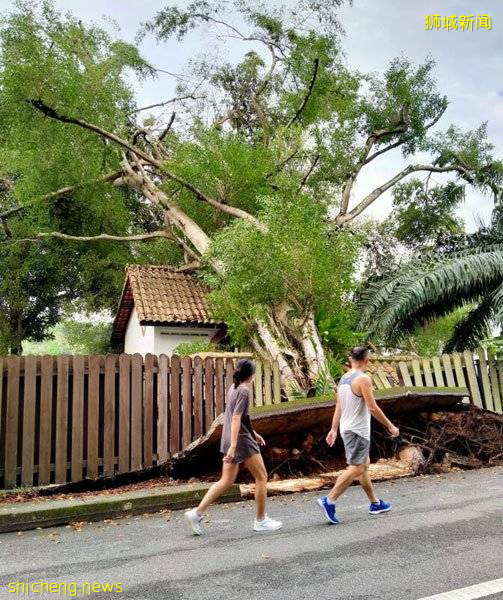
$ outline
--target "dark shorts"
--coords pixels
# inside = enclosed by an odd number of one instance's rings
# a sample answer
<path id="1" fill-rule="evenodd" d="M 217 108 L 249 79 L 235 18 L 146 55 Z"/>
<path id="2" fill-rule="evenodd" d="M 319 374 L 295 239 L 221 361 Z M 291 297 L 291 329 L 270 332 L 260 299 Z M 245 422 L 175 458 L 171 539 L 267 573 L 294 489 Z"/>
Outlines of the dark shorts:
<path id="1" fill-rule="evenodd" d="M 239 464 L 243 462 L 251 456 L 255 454 L 260 454 L 260 449 L 256 440 L 250 436 L 252 435 L 240 433 L 237 441 L 235 457 L 233 463 L 235 464 Z M 221 451 L 224 456 L 228 452 L 229 443 L 223 443 L 221 446 Z"/>
<path id="2" fill-rule="evenodd" d="M 344 445 L 347 464 L 352 465 L 358 465 L 367 463 L 369 459 L 370 440 L 363 437 L 358 434 L 351 431 L 344 431 L 341 435 Z"/>

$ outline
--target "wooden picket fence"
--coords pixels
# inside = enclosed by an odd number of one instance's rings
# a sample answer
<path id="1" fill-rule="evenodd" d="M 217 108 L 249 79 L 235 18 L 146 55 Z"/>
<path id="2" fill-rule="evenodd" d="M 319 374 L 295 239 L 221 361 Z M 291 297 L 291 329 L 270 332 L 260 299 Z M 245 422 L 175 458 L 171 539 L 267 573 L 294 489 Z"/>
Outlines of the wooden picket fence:
<path id="1" fill-rule="evenodd" d="M 503 394 L 503 359 L 497 357 L 483 348 L 479 348 L 476 352 L 467 351 L 460 353 L 446 354 L 429 358 L 403 357 L 382 357 L 372 362 L 372 376 L 375 386 L 379 389 L 392 387 L 398 385 L 426 387 L 465 387 L 469 389 L 470 393 L 469 401 L 476 406 L 502 414 Z"/>
<path id="2" fill-rule="evenodd" d="M 74 482 L 87 478 L 108 477 L 162 464 L 205 432 L 216 416 L 224 410 L 226 391 L 231 386 L 234 358 L 186 358 L 132 354 L 101 356 L 33 356 L 0 358 L 0 488 Z M 254 405 L 281 403 L 280 371 L 277 362 L 257 361 L 257 372 L 252 392 Z"/>

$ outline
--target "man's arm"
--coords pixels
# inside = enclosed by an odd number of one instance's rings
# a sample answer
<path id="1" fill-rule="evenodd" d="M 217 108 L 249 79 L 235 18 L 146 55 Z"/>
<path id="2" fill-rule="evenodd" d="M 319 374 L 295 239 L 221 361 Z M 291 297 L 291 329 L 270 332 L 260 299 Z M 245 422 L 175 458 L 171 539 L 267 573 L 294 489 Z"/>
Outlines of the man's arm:
<path id="1" fill-rule="evenodd" d="M 376 402 L 373 391 L 373 387 L 371 379 L 367 375 L 363 375 L 358 383 L 360 384 L 360 391 L 372 416 L 388 429 L 391 436 L 395 437 L 399 436 L 399 430 L 386 416 Z"/>
<path id="2" fill-rule="evenodd" d="M 340 422 L 341 412 L 341 405 L 338 398 L 336 393 L 336 404 L 333 416 L 331 429 L 326 437 L 326 441 L 329 446 L 333 446 L 337 437 L 337 434 Z"/>

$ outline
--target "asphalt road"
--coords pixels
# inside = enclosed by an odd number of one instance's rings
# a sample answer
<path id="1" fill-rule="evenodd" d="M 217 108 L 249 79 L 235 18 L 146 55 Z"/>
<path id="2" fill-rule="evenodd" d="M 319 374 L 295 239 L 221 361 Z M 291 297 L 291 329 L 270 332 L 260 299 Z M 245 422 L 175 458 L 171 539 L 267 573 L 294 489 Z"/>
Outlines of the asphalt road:
<path id="1" fill-rule="evenodd" d="M 80 532 L 66 527 L 0 535 L 0 599 L 14 598 L 7 585 L 15 581 L 85 583 L 122 583 L 123 593 L 99 592 L 92 597 L 143 600 L 309 599 L 380 600 L 411 600 L 503 577 L 503 467 L 484 470 L 400 480 L 378 485 L 379 495 L 395 504 L 392 512 L 375 517 L 368 515 L 363 491 L 353 486 L 339 502 L 338 511 L 343 522 L 335 527 L 325 523 L 314 501 L 318 494 L 300 494 L 270 499 L 269 514 L 284 521 L 284 529 L 276 533 L 255 533 L 251 530 L 252 502 L 213 507 L 205 536 L 198 538 L 188 535 L 182 513 L 147 515 L 104 523 L 85 524 Z M 46 593 L 35 598 L 62 597 Z M 490 599 L 503 598 L 503 594 L 495 594 Z"/>

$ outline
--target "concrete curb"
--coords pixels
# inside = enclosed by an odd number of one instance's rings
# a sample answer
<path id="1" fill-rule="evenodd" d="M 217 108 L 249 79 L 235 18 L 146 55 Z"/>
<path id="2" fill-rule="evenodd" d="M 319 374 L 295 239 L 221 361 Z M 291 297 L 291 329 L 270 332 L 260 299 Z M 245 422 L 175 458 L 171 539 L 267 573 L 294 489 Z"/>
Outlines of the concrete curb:
<path id="1" fill-rule="evenodd" d="M 173 509 L 181 509 L 191 507 L 198 503 L 208 489 L 208 485 L 196 484 L 162 488 L 155 490 L 138 491 L 115 495 L 99 495 L 76 499 L 39 501 L 22 503 L 0 504 L 0 533 L 63 525 L 76 521 L 96 521 L 128 515 L 159 511 L 164 508 Z M 241 495 L 239 485 L 234 484 L 218 501 L 222 503 L 239 501 L 243 499 Z"/>

